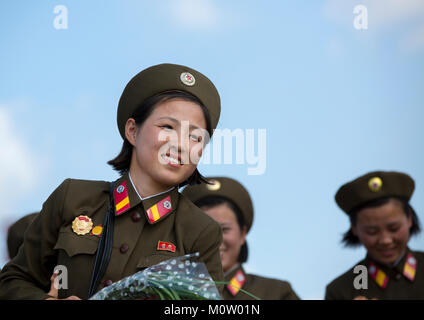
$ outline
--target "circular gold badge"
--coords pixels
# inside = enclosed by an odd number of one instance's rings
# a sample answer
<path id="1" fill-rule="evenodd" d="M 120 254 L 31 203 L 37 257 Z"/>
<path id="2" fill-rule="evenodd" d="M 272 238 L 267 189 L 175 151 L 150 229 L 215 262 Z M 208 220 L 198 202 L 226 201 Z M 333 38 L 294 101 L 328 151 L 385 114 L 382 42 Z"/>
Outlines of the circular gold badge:
<path id="1" fill-rule="evenodd" d="M 206 186 L 209 190 L 214 191 L 216 191 L 220 189 L 221 185 L 221 183 L 219 181 L 215 180 L 208 180 L 213 184 L 206 184 Z"/>
<path id="2" fill-rule="evenodd" d="M 102 226 L 100 225 L 98 226 L 96 226 L 92 229 L 91 234 L 98 236 L 100 236 L 102 232 Z"/>
<path id="3" fill-rule="evenodd" d="M 77 217 L 76 217 L 72 223 L 72 228 L 75 233 L 79 235 L 84 235 L 88 233 L 89 233 L 92 228 L 93 224 L 91 219 L 87 216 L 81 215 Z"/>
<path id="4" fill-rule="evenodd" d="M 371 178 L 368 183 L 369 189 L 374 192 L 379 192 L 377 191 L 381 190 L 383 183 L 381 179 L 382 178 L 376 177 L 372 178 Z"/>

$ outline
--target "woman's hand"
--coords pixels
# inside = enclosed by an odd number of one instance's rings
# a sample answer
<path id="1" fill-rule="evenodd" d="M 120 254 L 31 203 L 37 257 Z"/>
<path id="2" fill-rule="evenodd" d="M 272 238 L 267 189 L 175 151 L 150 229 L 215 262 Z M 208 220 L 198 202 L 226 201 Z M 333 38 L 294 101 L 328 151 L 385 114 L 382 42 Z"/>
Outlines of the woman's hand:
<path id="1" fill-rule="evenodd" d="M 51 297 L 44 300 L 83 300 L 76 296 L 70 296 L 66 298 L 62 299 L 58 299 L 58 291 L 55 285 L 55 280 L 58 275 L 58 271 L 55 271 L 51 277 L 50 279 L 51 281 L 51 285 L 50 290 L 47 294 Z"/>
<path id="2" fill-rule="evenodd" d="M 354 300 L 377 300 L 379 299 L 373 298 L 370 299 L 363 296 L 358 296 L 353 299 Z"/>

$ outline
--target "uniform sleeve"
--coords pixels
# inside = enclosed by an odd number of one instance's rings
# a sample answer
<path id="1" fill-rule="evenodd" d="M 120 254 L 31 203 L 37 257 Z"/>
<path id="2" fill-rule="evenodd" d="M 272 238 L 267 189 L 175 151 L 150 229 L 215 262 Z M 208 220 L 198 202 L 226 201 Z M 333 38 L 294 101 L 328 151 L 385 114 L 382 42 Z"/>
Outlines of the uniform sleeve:
<path id="1" fill-rule="evenodd" d="M 64 201 L 70 181 L 69 179 L 63 182 L 50 196 L 45 202 L 41 211 L 27 229 L 24 236 L 24 241 L 17 254 L 3 269 L 0 274 L 0 299 L 36 299 L 36 300 L 48 298 L 47 292 L 50 290 L 50 278 L 55 267 L 57 258 L 53 249 L 56 243 L 61 222 Z"/>
<path id="2" fill-rule="evenodd" d="M 284 300 L 300 300 L 299 296 L 297 295 L 290 284 L 291 283 L 285 282 L 283 286 L 282 296 L 281 299 Z"/>
<path id="3" fill-rule="evenodd" d="M 348 289 L 349 287 L 349 283 L 353 283 L 353 281 L 351 282 L 344 278 L 340 278 L 335 280 L 328 285 L 327 284 L 325 295 L 325 300 L 349 300 L 353 299 L 353 297 Z"/>
<path id="4" fill-rule="evenodd" d="M 211 223 L 206 226 L 194 243 L 193 247 L 190 252 L 199 252 L 200 256 L 199 261 L 204 262 L 207 268 L 210 275 L 214 281 L 224 281 L 224 278 L 220 256 L 219 248 L 221 244 L 222 240 L 222 232 L 219 224 Z M 221 295 L 222 293 L 223 285 L 216 285 Z"/>
<path id="5" fill-rule="evenodd" d="M 333 288 L 332 287 L 328 285 L 326 288 L 325 295 L 325 300 L 337 300 L 337 298 Z"/>

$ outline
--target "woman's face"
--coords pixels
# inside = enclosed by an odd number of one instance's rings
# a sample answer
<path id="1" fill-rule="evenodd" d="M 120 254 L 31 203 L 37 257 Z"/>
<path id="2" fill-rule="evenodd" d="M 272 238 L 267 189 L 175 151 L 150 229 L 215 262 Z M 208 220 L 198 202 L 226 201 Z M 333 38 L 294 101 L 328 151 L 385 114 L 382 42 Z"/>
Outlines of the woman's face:
<path id="1" fill-rule="evenodd" d="M 232 268 L 236 264 L 238 263 L 238 259 L 240 252 L 241 246 L 245 243 L 246 227 L 241 230 L 237 221 L 236 215 L 227 204 L 224 203 L 213 207 L 202 207 L 201 209 L 212 218 L 220 224 L 223 234 L 223 241 L 220 247 L 220 254 L 223 271 L 225 272 Z"/>
<path id="2" fill-rule="evenodd" d="M 409 231 L 412 225 L 412 220 L 411 216 L 407 216 L 404 211 L 402 203 L 398 200 L 392 198 L 388 203 L 374 208 L 366 208 L 358 212 L 356 225 L 352 227 L 352 232 L 358 237 L 360 241 L 366 248 L 369 255 L 378 262 L 388 265 L 393 264 L 403 254 L 408 242 L 410 235 Z"/>
<path id="3" fill-rule="evenodd" d="M 178 99 L 174 99 L 158 103 L 148 118 L 138 128 L 133 119 L 128 119 L 126 127 L 126 137 L 134 147 L 130 168 L 130 172 L 137 176 L 137 180 L 149 185 L 149 189 L 159 192 L 181 183 L 191 176 L 196 169 L 197 163 L 193 163 L 192 154 L 200 154 L 204 139 L 201 135 L 206 132 L 206 122 L 201 107 L 194 102 Z"/>

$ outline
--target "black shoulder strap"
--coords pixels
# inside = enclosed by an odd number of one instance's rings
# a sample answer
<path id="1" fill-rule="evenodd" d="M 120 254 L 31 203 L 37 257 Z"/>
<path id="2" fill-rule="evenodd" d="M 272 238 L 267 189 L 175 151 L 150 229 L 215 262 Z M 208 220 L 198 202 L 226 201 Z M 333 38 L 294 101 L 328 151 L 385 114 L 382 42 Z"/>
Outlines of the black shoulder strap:
<path id="1" fill-rule="evenodd" d="M 88 295 L 89 299 L 93 295 L 95 291 L 98 286 L 101 279 L 103 277 L 110 260 L 112 249 L 113 244 L 114 222 L 115 211 L 114 208 L 114 198 L 113 194 L 114 188 L 114 184 L 115 183 L 111 182 L 109 188 L 109 195 L 110 199 L 109 206 L 105 215 L 102 232 L 97 251 Z"/>

